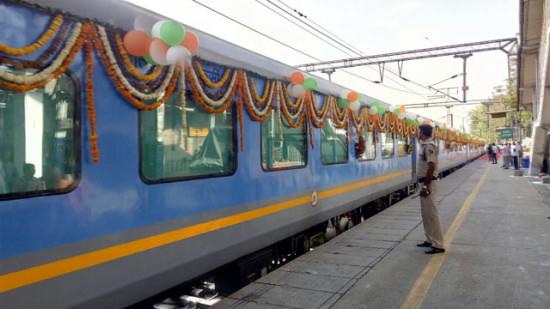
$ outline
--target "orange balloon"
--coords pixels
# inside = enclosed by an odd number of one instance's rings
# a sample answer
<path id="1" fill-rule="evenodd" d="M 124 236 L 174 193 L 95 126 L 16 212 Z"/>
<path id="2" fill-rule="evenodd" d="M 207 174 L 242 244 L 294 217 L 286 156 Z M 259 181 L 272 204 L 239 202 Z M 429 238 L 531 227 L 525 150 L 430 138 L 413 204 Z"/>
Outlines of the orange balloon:
<path id="1" fill-rule="evenodd" d="M 185 35 L 183 40 L 180 44 L 181 46 L 186 47 L 189 51 L 190 53 L 194 53 L 198 50 L 199 46 L 199 40 L 197 36 L 193 32 L 189 31 L 185 31 Z"/>
<path id="2" fill-rule="evenodd" d="M 290 76 L 290 80 L 293 84 L 302 85 L 304 81 L 304 76 L 302 72 L 295 72 Z"/>
<path id="3" fill-rule="evenodd" d="M 139 57 L 146 55 L 149 51 L 150 43 L 151 45 L 152 39 L 144 31 L 138 30 L 132 30 L 125 34 L 123 42 L 124 46 L 129 54 Z"/>
<path id="4" fill-rule="evenodd" d="M 357 100 L 359 95 L 357 92 L 351 91 L 353 92 L 350 92 L 347 96 L 347 98 L 349 102 L 353 102 Z"/>
<path id="5" fill-rule="evenodd" d="M 442 123 L 442 126 L 445 127 L 448 125 L 446 123 Z"/>
<path id="6" fill-rule="evenodd" d="M 400 107 L 399 105 L 399 109 L 400 109 L 402 113 L 405 112 L 405 108 L 402 104 Z"/>
<path id="7" fill-rule="evenodd" d="M 424 124 L 431 125 L 431 121 L 429 120 L 425 120 L 421 123 Z"/>

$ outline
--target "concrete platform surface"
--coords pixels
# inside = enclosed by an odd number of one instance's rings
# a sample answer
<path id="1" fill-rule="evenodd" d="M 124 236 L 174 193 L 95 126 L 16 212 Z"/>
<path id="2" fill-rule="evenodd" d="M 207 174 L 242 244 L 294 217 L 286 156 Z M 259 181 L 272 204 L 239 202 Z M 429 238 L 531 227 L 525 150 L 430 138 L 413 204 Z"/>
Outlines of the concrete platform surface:
<path id="1" fill-rule="evenodd" d="M 424 249 L 415 246 L 424 239 L 419 200 L 407 198 L 275 271 L 263 277 L 219 302 L 214 308 L 469 308 L 550 308 L 550 184 L 544 184 L 539 177 L 514 177 L 514 170 L 506 170 L 481 159 L 461 168 L 440 181 L 438 199 L 447 252 L 431 256 L 424 253 Z M 431 271 L 434 275 L 425 277 Z M 416 287 L 425 287 L 423 291 Z"/>

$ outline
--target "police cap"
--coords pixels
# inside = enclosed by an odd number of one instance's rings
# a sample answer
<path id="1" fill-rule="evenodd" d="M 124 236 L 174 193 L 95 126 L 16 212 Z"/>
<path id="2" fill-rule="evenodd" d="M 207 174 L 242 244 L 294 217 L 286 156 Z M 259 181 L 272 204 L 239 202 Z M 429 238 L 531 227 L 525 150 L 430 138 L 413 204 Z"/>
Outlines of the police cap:
<path id="1" fill-rule="evenodd" d="M 433 129 L 431 125 L 425 124 L 421 124 L 420 126 L 419 124 L 419 129 L 424 135 L 429 136 L 431 137 L 432 135 Z"/>

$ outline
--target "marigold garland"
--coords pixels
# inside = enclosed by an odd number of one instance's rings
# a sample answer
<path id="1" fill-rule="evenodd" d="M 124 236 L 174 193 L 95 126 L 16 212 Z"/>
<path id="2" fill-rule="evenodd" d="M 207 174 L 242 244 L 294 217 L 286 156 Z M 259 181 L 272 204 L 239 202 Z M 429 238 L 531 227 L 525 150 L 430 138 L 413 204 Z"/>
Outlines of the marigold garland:
<path id="1" fill-rule="evenodd" d="M 38 74 L 45 74 L 45 70 L 41 71 L 41 73 L 23 77 L 22 85 L 17 82 L 21 76 L 18 77 L 16 82 L 12 82 L 0 80 L 0 86 L 16 92 L 24 92 L 43 87 L 52 80 L 60 77 L 66 70 L 69 65 L 73 60 L 75 55 L 81 48 L 84 43 L 84 33 L 80 33 L 80 26 L 78 32 L 79 34 L 67 55 L 65 50 L 61 52 L 55 62 L 56 62 L 60 59 L 64 59 L 61 65 L 53 64 L 50 67 L 58 66 L 56 70 L 50 74 L 49 74 L 44 77 Z M 39 78 L 32 78 L 42 80 L 34 83 L 25 83 L 26 77 L 37 77 Z M 0 78 L 9 79 L 5 77 L 13 74 L 0 70 Z M 67 42 L 68 47 L 70 42 Z"/>
<path id="2" fill-rule="evenodd" d="M 72 32 L 68 35 L 71 23 L 67 20 L 64 24 L 62 15 L 56 15 L 47 31 L 34 43 L 26 47 L 16 49 L 0 44 L 0 52 L 12 55 L 22 55 L 30 53 L 44 45 L 58 31 L 58 35 L 46 53 L 42 54 L 38 60 L 12 65 L 17 68 L 37 68 L 59 50 L 59 45 L 65 40 L 65 46 L 47 67 L 33 75 L 23 76 L 0 70 L 0 86 L 15 91 L 22 92 L 45 86 L 49 82 L 63 74 L 79 50 L 84 46 L 86 65 L 86 98 L 90 131 L 91 151 L 94 163 L 99 162 L 98 137 L 96 133 L 93 85 L 93 50 L 95 49 L 107 70 L 109 76 L 123 96 L 139 109 L 152 110 L 161 105 L 179 88 L 182 111 L 182 126 L 186 127 L 185 109 L 186 99 L 185 89 L 187 80 L 193 95 L 201 107 L 211 113 L 221 113 L 227 110 L 233 103 L 237 104 L 240 132 L 241 151 L 244 151 L 244 139 L 243 104 L 253 121 L 264 121 L 270 116 L 277 100 L 277 113 L 281 140 L 282 138 L 282 116 L 291 128 L 298 128 L 307 120 L 311 148 L 314 149 L 312 127 L 322 128 L 331 116 L 336 128 L 346 128 L 349 139 L 353 137 L 354 132 L 349 132 L 349 126 L 353 127 L 359 136 L 364 127 L 370 132 L 376 129 L 410 137 L 417 137 L 418 125 L 411 125 L 390 112 L 383 115 L 368 115 L 367 109 L 362 109 L 359 116 L 349 108 L 338 109 L 337 98 L 326 94 L 319 99 L 322 104 L 317 104 L 315 96 L 312 91 L 307 91 L 305 97 L 294 100 L 290 98 L 286 87 L 281 81 L 264 80 L 263 95 L 259 96 L 253 76 L 249 77 L 245 71 L 226 68 L 220 80 L 215 83 L 207 77 L 199 60 L 188 61 L 185 68 L 172 66 L 168 68 L 157 66 L 150 74 L 142 74 L 136 68 L 125 50 L 119 33 L 108 32 L 101 26 L 90 22 L 83 24 L 75 23 Z M 436 128 L 435 133 L 436 138 L 461 143 L 482 144 L 481 140 L 472 139 Z M 150 105 L 139 100 L 158 100 Z M 144 93 L 143 90 L 154 88 L 154 93 Z M 8 64 L 11 60 L 0 58 L 0 62 Z"/>
<path id="3" fill-rule="evenodd" d="M 218 88 L 222 86 L 228 79 L 231 73 L 231 69 L 227 68 L 226 69 L 222 77 L 219 81 L 215 83 L 210 80 L 206 75 L 199 61 L 195 60 L 193 61 L 192 62 L 193 66 L 197 68 L 199 75 L 204 82 L 211 88 Z"/>
<path id="4" fill-rule="evenodd" d="M 132 73 L 135 78 L 146 81 L 150 81 L 154 80 L 165 70 L 166 66 L 156 66 L 155 70 L 149 74 L 143 74 L 137 70 L 137 69 L 133 64 L 130 59 L 123 45 L 123 43 L 119 33 L 115 33 L 115 41 L 117 45 L 119 53 L 122 58 L 126 68 Z"/>
<path id="5" fill-rule="evenodd" d="M 173 68 L 174 72 L 172 78 L 170 79 L 170 83 L 163 96 L 155 102 L 151 104 L 146 104 L 133 97 L 133 93 L 127 90 L 118 78 L 118 76 L 113 67 L 110 65 L 108 57 L 105 52 L 102 42 L 99 38 L 95 27 L 90 27 L 90 35 L 93 39 L 94 45 L 100 56 L 108 72 L 108 74 L 115 83 L 116 87 L 120 91 L 122 95 L 126 98 L 135 106 L 139 109 L 148 110 L 152 110 L 157 108 L 161 105 L 168 100 L 171 95 L 176 87 L 177 81 L 180 71 L 179 67 Z"/>
<path id="6" fill-rule="evenodd" d="M 119 81 L 130 94 L 143 100 L 152 100 L 160 97 L 163 92 L 164 94 L 168 86 L 173 84 L 173 79 L 178 78 L 173 76 L 177 66 L 170 66 L 169 70 L 162 83 L 153 93 L 147 94 L 141 92 L 134 88 L 126 78 L 118 65 L 109 41 L 107 35 L 105 28 L 102 26 L 98 25 L 97 30 L 94 34 L 94 36 L 99 35 L 99 40 L 95 40 L 102 43 L 99 49 L 103 54 L 105 54 L 109 64 L 104 64 L 110 67 L 116 75 Z"/>
<path id="7" fill-rule="evenodd" d="M 202 91 L 193 81 L 193 69 L 188 66 L 185 69 L 185 73 L 193 94 L 198 103 L 206 110 L 211 113 L 223 113 L 230 106 L 233 101 L 234 94 L 238 87 L 237 85 L 233 85 L 227 92 L 225 100 L 221 99 L 221 103 L 218 107 L 218 109 L 214 109 L 207 104 L 204 99 L 208 99 Z M 239 74 L 236 70 L 234 74 Z M 235 81 L 237 79 L 235 75 L 234 77 Z"/>
<path id="8" fill-rule="evenodd" d="M 77 23 L 70 38 L 67 41 L 65 46 L 56 59 L 51 64 L 51 65 L 40 71 L 31 75 L 22 76 L 4 71 L 0 70 L 0 78 L 1 78 L 15 84 L 40 84 L 40 82 L 47 81 L 46 83 L 52 80 L 52 76 L 57 73 L 61 74 L 72 61 L 75 53 L 81 48 L 84 41 L 84 35 L 81 24 Z M 66 67 L 59 73 L 62 66 Z M 39 87 L 34 87 L 33 89 Z"/>
<path id="9" fill-rule="evenodd" d="M 93 83 L 92 79 L 93 77 L 93 47 L 91 37 L 88 37 L 85 44 L 86 77 L 86 95 L 88 115 L 88 121 L 90 125 L 90 132 L 89 139 L 91 142 L 91 151 L 93 163 L 96 164 L 99 162 L 99 151 L 97 143 L 97 139 L 95 120 L 96 115 L 95 110 L 94 100 Z"/>
<path id="10" fill-rule="evenodd" d="M 0 52 L 5 54 L 21 56 L 22 55 L 26 55 L 31 53 L 43 46 L 47 42 L 48 42 L 55 33 L 61 24 L 63 20 L 63 15 L 58 14 L 53 20 L 49 27 L 37 41 L 30 45 L 22 48 L 12 48 L 7 46 L 3 44 L 0 44 Z"/>
<path id="11" fill-rule="evenodd" d="M 256 101 L 260 103 L 264 103 L 266 100 L 270 92 L 270 88 L 271 88 L 273 82 L 269 80 L 265 80 L 264 92 L 262 96 L 263 97 L 259 97 L 257 91 L 254 80 L 252 77 L 248 80 L 250 81 L 251 89 Z"/>

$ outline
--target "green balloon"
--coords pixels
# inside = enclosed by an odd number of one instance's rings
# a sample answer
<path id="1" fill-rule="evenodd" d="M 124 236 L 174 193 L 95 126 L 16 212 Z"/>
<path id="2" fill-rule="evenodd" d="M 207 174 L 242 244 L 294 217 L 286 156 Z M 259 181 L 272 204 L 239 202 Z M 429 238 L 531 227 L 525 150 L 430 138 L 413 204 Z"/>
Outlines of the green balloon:
<path id="1" fill-rule="evenodd" d="M 311 91 L 313 91 L 317 86 L 317 81 L 313 78 L 309 77 L 304 80 L 303 85 L 304 89 Z"/>
<path id="2" fill-rule="evenodd" d="M 345 108 L 349 106 L 350 104 L 350 103 L 347 99 L 341 98 L 339 98 L 337 103 L 339 108 Z"/>
<path id="3" fill-rule="evenodd" d="M 174 46 L 179 44 L 183 41 L 185 34 L 185 30 L 183 26 L 177 22 L 171 20 L 163 23 L 160 29 L 160 34 L 161 38 L 167 45 Z"/>
<path id="4" fill-rule="evenodd" d="M 379 106 L 380 103 L 378 101 L 374 101 L 371 103 L 371 107 L 375 107 Z"/>
<path id="5" fill-rule="evenodd" d="M 386 111 L 386 109 L 384 107 L 380 106 L 377 107 L 378 113 L 379 115 L 383 115 Z"/>
<path id="6" fill-rule="evenodd" d="M 147 54 L 143 56 L 144 60 L 148 63 L 152 65 L 158 65 L 151 57 L 149 53 L 147 53 Z"/>
<path id="7" fill-rule="evenodd" d="M 400 115 L 401 113 L 401 112 L 400 108 L 397 108 L 393 110 L 393 113 L 396 115 Z"/>
<path id="8" fill-rule="evenodd" d="M 360 92 L 358 95 L 357 101 L 360 102 L 363 96 Z"/>

